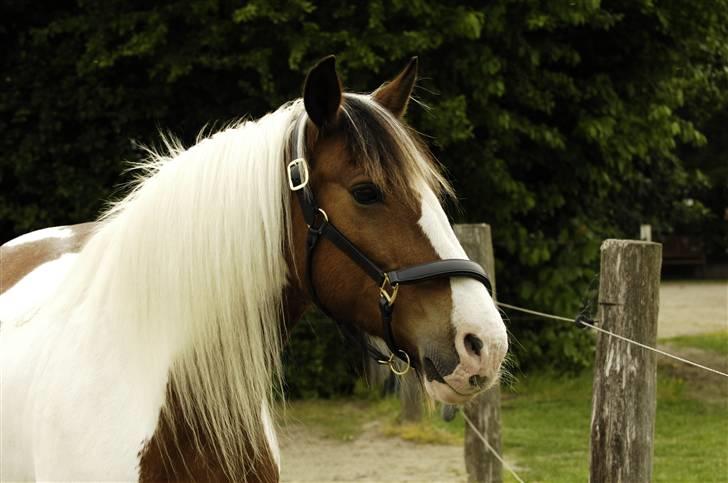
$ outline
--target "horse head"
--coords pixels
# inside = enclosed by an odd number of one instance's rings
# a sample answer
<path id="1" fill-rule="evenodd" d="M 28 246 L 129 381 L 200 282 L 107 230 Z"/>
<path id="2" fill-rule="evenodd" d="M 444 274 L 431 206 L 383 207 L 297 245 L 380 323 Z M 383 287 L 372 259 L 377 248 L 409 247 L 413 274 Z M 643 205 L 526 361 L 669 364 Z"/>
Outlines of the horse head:
<path id="1" fill-rule="evenodd" d="M 346 328 L 353 325 L 370 336 L 383 339 L 391 351 L 388 356 L 371 349 L 379 362 L 388 364 L 397 372 L 412 365 L 423 379 L 426 390 L 434 399 L 448 403 L 461 403 L 495 383 L 508 346 L 504 323 L 488 290 L 487 277 L 477 265 L 469 261 L 454 233 L 440 202 L 451 193 L 451 189 L 417 134 L 402 121 L 417 77 L 416 57 L 398 76 L 367 95 L 343 93 L 333 57 L 325 58 L 311 70 L 304 84 L 304 112 L 292 136 L 289 172 L 290 187 L 295 193 L 291 202 L 293 259 L 297 276 L 295 283 L 302 297 L 307 297 Z M 395 356 L 403 361 L 393 363 Z"/>

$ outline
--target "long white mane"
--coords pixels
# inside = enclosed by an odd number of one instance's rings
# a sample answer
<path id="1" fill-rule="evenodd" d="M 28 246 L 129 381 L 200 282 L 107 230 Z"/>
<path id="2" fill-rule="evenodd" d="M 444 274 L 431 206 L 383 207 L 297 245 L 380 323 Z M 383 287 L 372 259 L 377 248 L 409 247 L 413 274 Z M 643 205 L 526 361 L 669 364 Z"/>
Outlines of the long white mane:
<path id="1" fill-rule="evenodd" d="M 252 457 L 260 456 L 265 439 L 260 407 L 269 405 L 280 378 L 282 292 L 288 277 L 285 254 L 289 227 L 289 197 L 285 175 L 284 157 L 295 121 L 304 111 L 299 100 L 255 121 L 244 122 L 206 138 L 188 150 L 173 147 L 167 155 L 152 154 L 142 166 L 145 173 L 130 194 L 111 208 L 103 217 L 97 232 L 84 249 L 59 298 L 65 310 L 81 307 L 98 309 L 91 321 L 123 335 L 139 351 L 129 357 L 146 358 L 151 365 L 169 365 L 169 383 L 174 384 L 185 417 L 197 417 L 191 427 L 204 434 L 205 442 L 215 450 L 229 475 L 244 475 Z M 161 418 L 172 418 L 170 408 L 163 406 Z"/>

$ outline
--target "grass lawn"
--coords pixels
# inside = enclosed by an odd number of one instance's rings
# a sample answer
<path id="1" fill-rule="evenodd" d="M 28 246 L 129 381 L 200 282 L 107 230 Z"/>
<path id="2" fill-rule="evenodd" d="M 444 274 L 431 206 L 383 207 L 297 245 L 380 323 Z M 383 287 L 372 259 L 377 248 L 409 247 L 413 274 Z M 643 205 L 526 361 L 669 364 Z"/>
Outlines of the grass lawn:
<path id="1" fill-rule="evenodd" d="M 520 476 L 527 481 L 586 481 L 588 477 L 589 439 L 591 408 L 591 371 L 575 377 L 544 375 L 521 376 L 512 387 L 503 390 L 502 415 L 504 453 L 507 459 L 514 463 Z M 715 375 L 696 382 L 670 367 L 661 367 L 658 373 L 658 397 L 654 465 L 654 480 L 665 482 L 689 482 L 728 481 L 728 381 Z M 464 422 L 460 414 L 450 423 L 443 422 L 435 412 L 416 424 L 397 424 L 398 400 L 370 397 L 350 400 L 291 402 L 287 410 L 288 416 L 306 424 L 318 427 L 324 434 L 344 441 L 356 437 L 371 421 L 379 421 L 382 434 L 421 443 L 462 444 Z M 712 350 L 720 358 L 726 334 L 714 336 L 681 337 L 678 344 Z M 507 482 L 514 480 L 504 472 Z"/>
<path id="2" fill-rule="evenodd" d="M 585 481 L 588 474 L 590 418 L 591 414 L 591 373 L 567 381 L 550 377 L 529 377 L 519 382 L 519 394 L 514 397 L 504 392 L 503 411 L 503 437 L 506 454 L 513 458 L 521 469 L 520 476 L 530 481 Z M 688 383 L 674 377 L 658 375 L 658 398 L 653 468 L 655 481 L 676 482 L 728 481 L 728 406 L 725 399 L 721 402 L 700 400 L 700 395 L 692 392 Z"/>
<path id="3" fill-rule="evenodd" d="M 724 355 L 728 355 L 728 331 L 709 334 L 690 336 L 682 336 L 661 340 L 661 342 L 677 347 L 691 347 L 713 352 Z"/>

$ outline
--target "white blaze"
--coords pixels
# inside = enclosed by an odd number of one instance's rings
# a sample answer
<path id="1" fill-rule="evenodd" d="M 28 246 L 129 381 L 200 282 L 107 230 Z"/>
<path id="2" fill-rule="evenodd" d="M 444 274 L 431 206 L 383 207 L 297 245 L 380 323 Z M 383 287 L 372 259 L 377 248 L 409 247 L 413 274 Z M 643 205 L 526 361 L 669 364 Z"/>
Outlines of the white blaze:
<path id="1" fill-rule="evenodd" d="M 458 389 L 462 389 L 470 375 L 485 375 L 492 380 L 496 375 L 501 362 L 507 350 L 507 334 L 501 317 L 492 298 L 483 284 L 475 280 L 461 277 L 451 277 L 450 282 L 452 297 L 451 321 L 456 331 L 455 343 L 457 352 L 461 355 L 461 362 L 452 374 L 459 380 Z M 421 217 L 418 223 L 441 259 L 453 258 L 468 259 L 467 255 L 457 239 L 443 209 L 433 191 L 428 186 L 422 186 L 420 190 L 421 196 Z M 477 362 L 462 357 L 466 352 L 464 345 L 465 334 L 473 334 L 482 340 L 484 344 L 481 360 Z"/>

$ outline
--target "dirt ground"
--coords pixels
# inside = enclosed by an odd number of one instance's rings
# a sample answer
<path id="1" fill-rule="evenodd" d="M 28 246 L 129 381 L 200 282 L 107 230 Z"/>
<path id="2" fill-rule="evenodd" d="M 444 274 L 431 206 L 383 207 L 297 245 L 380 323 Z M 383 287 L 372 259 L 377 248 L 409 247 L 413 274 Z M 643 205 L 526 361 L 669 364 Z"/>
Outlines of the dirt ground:
<path id="1" fill-rule="evenodd" d="M 689 335 L 722 331 L 728 330 L 728 280 L 720 281 L 670 281 L 662 283 L 660 289 L 660 304 L 658 328 L 658 338 L 667 338 L 682 335 Z"/>
<path id="2" fill-rule="evenodd" d="M 446 445 L 418 444 L 381 436 L 376 423 L 372 424 L 363 434 L 348 443 L 325 438 L 314 429 L 290 422 L 279 434 L 282 453 L 282 482 L 338 481 L 407 482 L 420 481 L 435 482 L 464 482 L 467 478 L 464 470 L 462 447 Z M 704 282 L 666 282 L 661 285 L 660 295 L 661 303 L 658 336 L 664 338 L 728 330 L 728 281 Z M 702 360 L 705 354 L 683 354 L 725 370 L 726 360 Z M 677 366 L 669 368 L 674 371 L 688 371 L 692 377 L 706 377 L 700 370 Z M 722 390 L 715 397 L 724 398 L 726 393 Z"/>
<path id="3" fill-rule="evenodd" d="M 379 482 L 459 482 L 466 481 L 462 447 L 449 445 L 416 444 L 398 439 L 381 437 L 375 423 L 360 436 L 349 442 L 325 438 L 303 425 L 287 425 L 279 435 L 282 452 L 282 482 L 356 481 Z"/>

